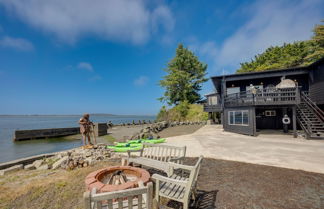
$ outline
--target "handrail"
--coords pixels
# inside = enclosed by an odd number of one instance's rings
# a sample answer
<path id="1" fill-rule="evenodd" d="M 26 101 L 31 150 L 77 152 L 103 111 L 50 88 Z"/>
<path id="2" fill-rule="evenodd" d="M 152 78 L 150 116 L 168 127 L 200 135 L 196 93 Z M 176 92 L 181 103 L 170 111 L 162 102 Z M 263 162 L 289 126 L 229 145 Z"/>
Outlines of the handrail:
<path id="1" fill-rule="evenodd" d="M 302 124 L 300 119 L 298 118 L 300 117 L 296 117 L 297 119 L 297 120 L 301 126 L 304 131 L 310 136 L 311 134 L 309 132 L 309 123 L 305 122 L 307 123 L 307 128 Z"/>
<path id="2" fill-rule="evenodd" d="M 324 123 L 324 113 L 311 99 L 307 96 L 305 92 L 302 92 L 302 99 L 318 114 L 316 114 Z"/>
<path id="3" fill-rule="evenodd" d="M 308 133 L 310 136 L 311 134 L 312 130 L 311 132 L 312 125 L 311 121 L 309 119 L 301 109 L 300 108 L 300 112 L 303 116 L 303 120 L 304 119 L 307 125 L 307 128 L 303 126 L 301 122 L 300 123 L 300 125 L 305 128 L 304 131 Z M 297 120 L 301 121 L 300 120 L 299 119 L 297 116 Z"/>

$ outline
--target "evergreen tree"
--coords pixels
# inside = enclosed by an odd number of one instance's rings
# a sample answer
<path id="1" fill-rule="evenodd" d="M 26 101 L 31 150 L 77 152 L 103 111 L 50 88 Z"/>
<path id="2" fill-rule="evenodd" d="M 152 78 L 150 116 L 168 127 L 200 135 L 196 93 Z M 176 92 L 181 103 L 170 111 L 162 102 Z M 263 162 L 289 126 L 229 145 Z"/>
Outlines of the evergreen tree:
<path id="1" fill-rule="evenodd" d="M 287 68 L 292 67 L 301 66 L 305 66 L 310 64 L 324 57 L 324 25 L 316 25 L 313 31 L 314 35 L 311 40 L 309 40 L 285 44 L 281 46 L 270 47 L 261 54 L 256 55 L 250 62 L 245 62 L 240 64 L 240 69 L 237 70 L 237 73 L 250 72 L 261 71 L 273 69 Z"/>
<path id="2" fill-rule="evenodd" d="M 207 81 L 208 79 L 205 78 L 206 74 L 207 65 L 199 61 L 197 56 L 192 52 L 181 44 L 179 44 L 176 50 L 176 56 L 169 62 L 167 68 L 164 70 L 168 73 L 160 82 L 160 84 L 165 90 L 163 97 L 159 98 L 161 102 L 162 101 L 166 101 L 170 105 L 174 104 L 175 106 L 181 102 L 187 101 L 191 104 L 196 102 L 201 99 L 199 92 L 202 86 L 202 83 Z"/>

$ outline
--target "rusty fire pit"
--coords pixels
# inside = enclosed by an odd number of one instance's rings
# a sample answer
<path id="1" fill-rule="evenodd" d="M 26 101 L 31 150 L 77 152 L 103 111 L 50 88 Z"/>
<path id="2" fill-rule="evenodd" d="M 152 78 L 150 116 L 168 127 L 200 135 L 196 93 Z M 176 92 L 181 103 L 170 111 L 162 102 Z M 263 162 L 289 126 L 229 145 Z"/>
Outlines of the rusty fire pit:
<path id="1" fill-rule="evenodd" d="M 128 189 L 130 188 L 134 188 L 138 186 L 138 182 L 141 181 L 145 184 L 149 181 L 150 175 L 146 170 L 139 168 L 128 166 L 112 166 L 99 170 L 95 171 L 91 173 L 86 177 L 85 181 L 86 187 L 89 191 L 96 187 L 98 193 L 101 192 L 110 192 Z"/>

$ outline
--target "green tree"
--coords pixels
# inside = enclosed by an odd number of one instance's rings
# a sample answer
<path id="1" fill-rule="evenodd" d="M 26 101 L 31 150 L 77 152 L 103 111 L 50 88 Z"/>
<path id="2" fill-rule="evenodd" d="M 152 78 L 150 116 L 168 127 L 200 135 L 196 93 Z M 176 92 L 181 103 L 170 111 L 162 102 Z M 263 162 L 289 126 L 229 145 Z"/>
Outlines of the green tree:
<path id="1" fill-rule="evenodd" d="M 176 56 L 169 62 L 167 68 L 164 70 L 168 73 L 160 82 L 160 86 L 166 89 L 165 90 L 163 97 L 159 98 L 161 102 L 162 101 L 166 101 L 170 105 L 174 104 L 176 105 L 183 101 L 186 101 L 192 104 L 200 100 L 201 98 L 199 92 L 201 90 L 202 84 L 208 80 L 205 78 L 206 74 L 207 65 L 199 61 L 197 56 L 192 52 L 181 44 L 179 44 L 176 50 Z"/>
<path id="2" fill-rule="evenodd" d="M 315 47 L 312 51 L 312 52 L 305 58 L 309 60 L 309 62 L 315 61 L 323 57 L 324 57 L 324 25 L 316 25 L 314 29 L 313 30 L 314 36 L 313 34 L 312 41 L 313 41 L 316 48 Z M 324 22 L 324 20 L 320 21 L 323 22 Z"/>
<path id="3" fill-rule="evenodd" d="M 305 66 L 310 64 L 324 57 L 324 25 L 316 25 L 313 31 L 314 35 L 311 40 L 309 40 L 285 44 L 282 46 L 269 47 L 261 54 L 256 55 L 250 62 L 245 62 L 240 64 L 240 69 L 237 70 L 237 73 L 250 72 L 261 71 L 273 69 L 287 68 L 292 67 L 301 66 Z"/>
<path id="4" fill-rule="evenodd" d="M 316 25 L 313 31 L 314 32 L 314 36 L 311 38 L 315 41 L 322 47 L 324 47 L 324 25 Z M 324 20 L 320 21 L 324 23 Z"/>
<path id="5" fill-rule="evenodd" d="M 157 120 L 160 121 L 167 121 L 168 119 L 168 111 L 166 107 L 167 106 L 162 106 L 162 107 L 159 112 L 157 116 Z"/>

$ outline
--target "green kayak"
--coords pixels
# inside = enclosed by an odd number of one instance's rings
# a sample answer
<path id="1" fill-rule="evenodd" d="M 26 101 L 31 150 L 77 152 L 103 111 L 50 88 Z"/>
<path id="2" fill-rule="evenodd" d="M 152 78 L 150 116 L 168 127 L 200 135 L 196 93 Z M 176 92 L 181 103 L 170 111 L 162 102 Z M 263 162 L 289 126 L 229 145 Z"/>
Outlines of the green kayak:
<path id="1" fill-rule="evenodd" d="M 135 142 L 130 143 L 130 142 L 125 143 L 119 142 L 121 143 L 115 143 L 115 145 L 113 146 L 118 147 L 132 147 L 141 145 L 140 141 L 139 143 L 133 143 Z"/>
<path id="2" fill-rule="evenodd" d="M 161 143 L 165 142 L 165 138 L 160 138 L 158 139 L 142 139 L 142 141 L 146 143 L 150 143 L 154 144 Z"/>
<path id="3" fill-rule="evenodd" d="M 129 150 L 133 151 L 140 150 L 143 148 L 142 144 L 140 144 L 136 146 L 126 146 L 122 147 L 112 146 L 107 146 L 107 148 L 112 150 L 116 152 L 127 152 Z"/>
<path id="4" fill-rule="evenodd" d="M 129 150 L 139 150 L 143 148 L 142 143 L 150 143 L 154 144 L 166 142 L 165 141 L 164 137 L 159 139 L 147 139 L 131 140 L 127 141 L 129 142 L 121 143 L 123 142 L 117 143 L 113 146 L 108 146 L 106 147 L 113 150 L 116 152 L 125 152 Z"/>

